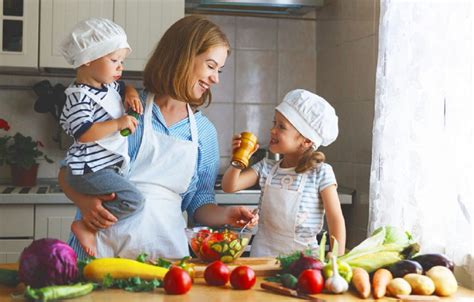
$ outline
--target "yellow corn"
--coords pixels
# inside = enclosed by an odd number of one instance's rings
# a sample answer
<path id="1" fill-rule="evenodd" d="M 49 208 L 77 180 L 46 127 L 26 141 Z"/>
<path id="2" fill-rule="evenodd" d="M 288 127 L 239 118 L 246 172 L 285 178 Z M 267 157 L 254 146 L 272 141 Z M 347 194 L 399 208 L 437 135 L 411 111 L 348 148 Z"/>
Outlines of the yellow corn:
<path id="1" fill-rule="evenodd" d="M 150 280 L 155 279 L 162 280 L 168 271 L 168 269 L 144 263 L 129 259 L 121 258 L 99 258 L 92 261 L 84 267 L 83 275 L 88 280 L 98 282 L 103 280 L 107 274 L 110 274 L 113 279 L 126 279 L 132 277 L 139 277 L 144 280 Z"/>

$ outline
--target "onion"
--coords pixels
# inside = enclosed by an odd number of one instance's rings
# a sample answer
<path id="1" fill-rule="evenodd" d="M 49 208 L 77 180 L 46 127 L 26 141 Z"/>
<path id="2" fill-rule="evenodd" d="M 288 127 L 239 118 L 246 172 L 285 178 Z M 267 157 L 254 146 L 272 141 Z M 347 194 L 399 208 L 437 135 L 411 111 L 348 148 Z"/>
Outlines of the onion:
<path id="1" fill-rule="evenodd" d="M 298 278 L 301 272 L 307 269 L 322 270 L 323 268 L 323 264 L 319 260 L 306 255 L 302 252 L 301 251 L 300 258 L 292 263 L 289 267 L 289 272 L 293 275 Z"/>
<path id="2" fill-rule="evenodd" d="M 75 282 L 78 277 L 77 260 L 77 256 L 72 248 L 61 240 L 47 238 L 34 241 L 27 247 L 23 251 L 20 257 L 19 272 L 19 280 L 32 287 L 37 288 L 52 285 L 63 285 Z"/>

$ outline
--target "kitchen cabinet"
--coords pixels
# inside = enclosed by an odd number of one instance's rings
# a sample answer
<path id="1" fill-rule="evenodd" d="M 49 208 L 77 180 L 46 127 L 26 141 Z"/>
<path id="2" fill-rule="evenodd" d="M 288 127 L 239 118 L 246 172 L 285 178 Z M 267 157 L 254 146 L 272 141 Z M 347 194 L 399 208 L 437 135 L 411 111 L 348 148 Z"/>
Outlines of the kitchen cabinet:
<path id="1" fill-rule="evenodd" d="M 67 242 L 70 234 L 70 226 L 74 219 L 77 208 L 73 205 L 35 205 L 35 234 L 34 236 L 35 240 L 43 238 L 55 238 Z"/>
<path id="2" fill-rule="evenodd" d="M 0 263 L 16 262 L 19 256 L 25 247 L 27 246 L 32 242 L 34 234 L 34 205 L 0 205 Z"/>
<path id="3" fill-rule="evenodd" d="M 27 67 L 36 68 L 38 65 L 38 43 L 39 7 L 39 0 L 0 0 L 0 41 L 1 45 L 0 50 L 0 66 L 5 67 Z"/>
<path id="4" fill-rule="evenodd" d="M 123 27 L 127 34 L 129 43 L 133 50 L 129 57 L 125 61 L 125 70 L 132 71 L 143 71 L 146 61 L 162 35 L 169 26 L 179 19 L 184 16 L 184 0 L 109 0 L 95 1 L 73 0 L 42 0 L 41 11 L 40 54 L 40 67 L 70 68 L 58 50 L 60 42 L 76 23 L 88 17 L 104 17 L 112 20 Z"/>

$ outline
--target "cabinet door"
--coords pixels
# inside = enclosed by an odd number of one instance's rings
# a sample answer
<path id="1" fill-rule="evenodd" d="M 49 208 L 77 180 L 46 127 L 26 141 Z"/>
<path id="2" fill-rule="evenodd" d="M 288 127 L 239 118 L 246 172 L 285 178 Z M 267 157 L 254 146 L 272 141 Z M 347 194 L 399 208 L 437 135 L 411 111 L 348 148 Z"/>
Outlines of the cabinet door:
<path id="1" fill-rule="evenodd" d="M 33 226 L 34 224 L 34 205 L 16 205 L 0 205 L 0 238 L 4 239 L 7 238 L 33 238 L 34 232 Z"/>
<path id="2" fill-rule="evenodd" d="M 55 238 L 67 242 L 70 232 L 70 225 L 74 219 L 77 208 L 73 205 L 36 205 L 35 218 L 35 240 L 43 238 Z"/>
<path id="3" fill-rule="evenodd" d="M 103 17 L 113 20 L 113 8 L 114 4 L 113 0 L 42 0 L 41 5 L 40 57 L 40 67 L 71 68 L 59 51 L 60 42 L 64 39 L 65 35 L 70 32 L 73 26 L 82 20 L 91 17 Z"/>
<path id="4" fill-rule="evenodd" d="M 36 68 L 38 65 L 38 39 L 39 9 L 39 0 L 0 0 L 0 56 L 0 66 L 5 67 L 29 67 Z"/>
<path id="5" fill-rule="evenodd" d="M 184 16 L 184 0 L 114 0 L 114 21 L 118 24 L 122 26 L 127 34 L 129 44 L 133 50 L 131 54 L 125 59 L 125 71 L 143 71 L 146 63 L 148 59 L 164 32 L 175 22 Z"/>
<path id="6" fill-rule="evenodd" d="M 0 263 L 13 263 L 18 261 L 20 255 L 24 248 L 25 248 L 31 244 L 33 240 L 26 240 L 28 239 L 20 240 L 9 240 L 1 239 L 0 242 Z"/>

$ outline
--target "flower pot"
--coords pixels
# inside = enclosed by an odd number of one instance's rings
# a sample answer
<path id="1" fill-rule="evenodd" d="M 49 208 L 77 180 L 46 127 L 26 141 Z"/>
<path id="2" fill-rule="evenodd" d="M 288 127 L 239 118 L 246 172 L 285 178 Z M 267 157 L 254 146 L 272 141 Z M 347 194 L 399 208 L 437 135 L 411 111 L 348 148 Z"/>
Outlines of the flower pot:
<path id="1" fill-rule="evenodd" d="M 20 166 L 12 165 L 11 168 L 12 183 L 14 186 L 18 186 L 31 187 L 36 185 L 38 166 L 40 165 L 36 164 L 35 164 L 28 169 L 26 169 Z"/>

